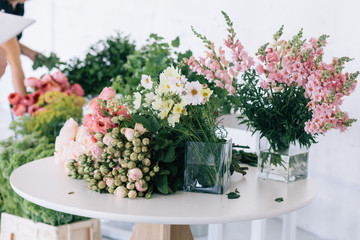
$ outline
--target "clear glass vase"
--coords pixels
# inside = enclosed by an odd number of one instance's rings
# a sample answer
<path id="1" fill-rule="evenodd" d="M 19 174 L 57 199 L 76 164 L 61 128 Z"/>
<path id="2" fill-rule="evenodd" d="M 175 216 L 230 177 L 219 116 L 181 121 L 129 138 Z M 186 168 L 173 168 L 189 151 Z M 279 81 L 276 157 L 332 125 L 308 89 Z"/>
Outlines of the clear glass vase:
<path id="1" fill-rule="evenodd" d="M 223 194 L 230 186 L 230 168 L 232 157 L 232 141 L 231 139 L 224 143 L 192 142 L 186 142 L 185 153 L 184 189 L 187 192 L 198 192 L 219 194 Z"/>
<path id="2" fill-rule="evenodd" d="M 299 143 L 289 145 L 289 148 L 283 151 L 277 151 L 272 148 L 268 140 L 264 137 L 259 140 L 258 168 L 258 177 L 264 179 L 268 179 L 280 181 L 288 183 L 289 182 L 293 182 L 302 179 L 307 178 L 308 172 L 308 157 L 309 149 L 305 147 L 299 145 Z"/>

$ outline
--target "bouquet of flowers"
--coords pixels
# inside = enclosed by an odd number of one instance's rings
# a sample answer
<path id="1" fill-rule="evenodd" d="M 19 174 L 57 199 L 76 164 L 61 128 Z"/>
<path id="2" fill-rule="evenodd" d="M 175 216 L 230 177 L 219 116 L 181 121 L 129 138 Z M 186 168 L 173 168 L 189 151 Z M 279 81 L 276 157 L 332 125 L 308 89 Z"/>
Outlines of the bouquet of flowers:
<path id="1" fill-rule="evenodd" d="M 42 111 L 44 106 L 51 100 L 51 94 L 45 94 L 51 92 L 59 92 L 71 97 L 73 95 L 82 97 L 84 95 L 84 91 L 80 85 L 76 83 L 70 86 L 69 82 L 67 78 L 61 71 L 58 71 L 52 75 L 48 73 L 44 75 L 41 79 L 38 79 L 33 77 L 25 79 L 24 83 L 26 87 L 32 88 L 32 93 L 29 93 L 22 97 L 18 92 L 12 93 L 8 96 L 9 102 L 14 112 L 15 116 L 22 116 L 26 113 L 28 113 L 32 116 L 36 114 L 37 111 Z"/>
<path id="2" fill-rule="evenodd" d="M 215 82 L 218 87 L 225 87 L 233 97 L 234 110 L 240 109 L 242 114 L 240 118 L 253 132 L 259 131 L 261 138 L 267 138 L 273 151 L 285 152 L 291 143 L 298 143 L 302 146 L 308 147 L 315 142 L 315 137 L 319 134 L 323 134 L 332 128 L 336 128 L 344 131 L 356 120 L 349 118 L 348 114 L 340 109 L 344 96 L 348 96 L 354 91 L 359 73 L 343 73 L 344 64 L 352 59 L 347 57 L 335 58 L 330 64 L 323 62 L 323 51 L 328 35 L 323 35 L 316 39 L 304 40 L 302 30 L 289 41 L 279 40 L 283 32 L 283 26 L 274 36 L 274 43 L 262 45 L 256 54 L 260 61 L 254 70 L 255 61 L 247 53 L 239 40 L 235 38 L 236 34 L 233 28 L 233 24 L 226 13 L 222 12 L 228 26 L 228 35 L 224 42 L 225 47 L 230 51 L 231 59 L 227 59 L 225 52 L 221 47 L 216 51 L 214 44 L 205 37 L 193 30 L 196 35 L 202 40 L 210 51 L 206 52 L 206 57 L 197 59 L 193 57 L 186 61 L 192 70 L 203 76 L 211 82 Z M 271 157 L 271 164 L 282 164 L 282 159 L 278 157 Z M 239 73 L 243 73 L 242 79 L 238 79 Z"/>

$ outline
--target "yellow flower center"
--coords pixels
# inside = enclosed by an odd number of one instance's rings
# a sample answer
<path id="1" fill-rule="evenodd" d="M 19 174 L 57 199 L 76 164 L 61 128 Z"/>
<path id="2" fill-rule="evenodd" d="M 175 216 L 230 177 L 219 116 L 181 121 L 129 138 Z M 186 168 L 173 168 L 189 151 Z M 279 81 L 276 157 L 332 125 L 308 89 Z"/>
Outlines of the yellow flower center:
<path id="1" fill-rule="evenodd" d="M 167 88 L 170 89 L 170 85 L 167 85 Z"/>
<path id="2" fill-rule="evenodd" d="M 180 84 L 178 83 L 175 84 L 177 85 L 175 86 L 180 87 Z"/>
<path id="3" fill-rule="evenodd" d="M 149 83 L 150 82 L 148 77 L 147 79 L 146 77 L 146 82 Z"/>
<path id="4" fill-rule="evenodd" d="M 203 92 L 203 96 L 205 99 L 208 95 L 209 94 L 205 92 L 204 94 Z"/>
<path id="5" fill-rule="evenodd" d="M 198 91 L 196 89 L 192 89 L 194 90 L 191 90 L 191 94 L 194 96 L 197 95 Z"/>

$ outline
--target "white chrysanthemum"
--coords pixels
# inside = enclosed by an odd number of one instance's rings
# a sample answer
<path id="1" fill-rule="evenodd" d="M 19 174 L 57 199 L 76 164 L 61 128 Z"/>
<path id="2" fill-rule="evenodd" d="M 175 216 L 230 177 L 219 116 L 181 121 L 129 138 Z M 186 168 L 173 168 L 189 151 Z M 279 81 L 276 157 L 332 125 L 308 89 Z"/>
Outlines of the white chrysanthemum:
<path id="1" fill-rule="evenodd" d="M 144 107 L 149 107 L 154 100 L 155 98 L 155 94 L 152 92 L 145 94 L 144 102 L 145 101 L 143 104 Z"/>
<path id="2" fill-rule="evenodd" d="M 170 126 L 175 127 L 175 123 L 178 123 L 180 120 L 180 114 L 170 114 L 168 118 L 168 122 Z"/>
<path id="3" fill-rule="evenodd" d="M 202 89 L 202 84 L 201 84 L 197 81 L 195 82 L 187 82 L 185 85 L 185 89 L 186 95 L 183 96 L 185 102 L 189 104 L 196 105 L 202 104 L 201 103 L 203 99 L 200 93 Z"/>
<path id="4" fill-rule="evenodd" d="M 159 93 L 161 94 L 165 93 L 170 92 L 171 88 L 170 84 L 170 80 L 168 78 L 166 81 L 160 82 L 158 90 Z"/>
<path id="5" fill-rule="evenodd" d="M 164 74 L 167 78 L 174 77 L 180 80 L 180 70 L 177 68 L 173 68 L 175 67 L 171 66 L 167 68 L 163 71 Z"/>
<path id="6" fill-rule="evenodd" d="M 141 98 L 142 98 L 140 93 L 139 92 L 135 92 L 134 94 L 135 98 L 134 103 L 134 109 L 136 110 L 140 108 L 141 104 Z"/>
<path id="7" fill-rule="evenodd" d="M 146 75 L 143 74 L 141 79 L 141 83 L 144 88 L 148 89 L 152 89 L 153 83 L 153 81 L 152 81 L 150 76 Z"/>
<path id="8" fill-rule="evenodd" d="M 151 105 L 153 109 L 157 110 L 161 109 L 163 102 L 161 98 L 157 95 L 155 95 L 154 98 L 154 100 Z"/>

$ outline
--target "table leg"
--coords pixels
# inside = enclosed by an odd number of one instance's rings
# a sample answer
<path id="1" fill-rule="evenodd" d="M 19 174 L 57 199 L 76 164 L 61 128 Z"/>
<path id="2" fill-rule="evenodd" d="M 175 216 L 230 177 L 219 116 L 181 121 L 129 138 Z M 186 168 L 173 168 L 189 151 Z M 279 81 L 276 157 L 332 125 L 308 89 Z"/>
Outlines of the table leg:
<path id="1" fill-rule="evenodd" d="M 261 219 L 259 220 L 255 220 L 251 222 L 251 240 L 265 240 L 266 226 L 266 221 L 265 219 Z"/>
<path id="2" fill-rule="evenodd" d="M 209 224 L 208 227 L 208 240 L 221 240 L 223 239 L 222 234 L 223 236 L 223 224 Z"/>
<path id="3" fill-rule="evenodd" d="M 294 213 L 290 213 L 283 216 L 282 237 L 282 240 L 296 240 L 296 212 L 292 212 Z"/>
<path id="4" fill-rule="evenodd" d="M 194 240 L 189 225 L 180 225 L 158 224 L 149 224 L 137 223 L 136 225 L 133 233 L 130 240 L 186 240 Z"/>

